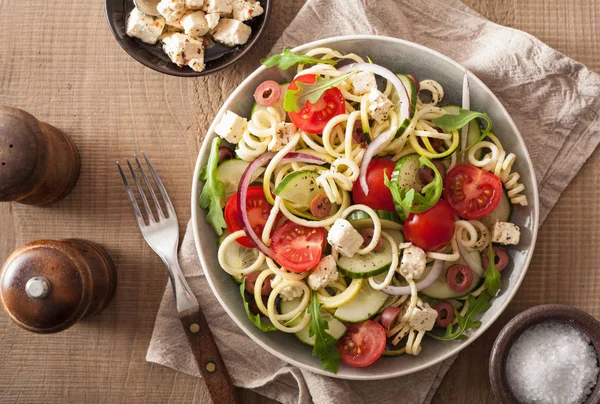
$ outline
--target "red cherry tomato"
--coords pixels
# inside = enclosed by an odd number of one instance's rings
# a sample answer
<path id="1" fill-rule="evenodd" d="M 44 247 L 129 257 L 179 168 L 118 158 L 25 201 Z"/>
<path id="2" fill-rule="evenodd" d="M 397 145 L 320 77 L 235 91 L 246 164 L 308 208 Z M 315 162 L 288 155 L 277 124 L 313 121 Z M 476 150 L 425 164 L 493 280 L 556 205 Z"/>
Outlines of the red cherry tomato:
<path id="1" fill-rule="evenodd" d="M 284 268 L 293 272 L 303 272 L 315 267 L 319 262 L 321 258 L 325 236 L 324 228 L 311 228 L 299 225 L 290 221 L 274 231 L 271 240 L 271 248 L 275 261 Z"/>
<path id="2" fill-rule="evenodd" d="M 246 205 L 250 224 L 258 236 L 260 237 L 267 221 L 272 207 L 265 198 L 262 186 L 249 186 L 248 191 Z M 224 215 L 227 226 L 230 232 L 234 232 L 243 229 L 241 218 L 239 211 L 237 192 L 230 199 L 226 205 Z M 245 236 L 237 239 L 237 242 L 244 247 L 252 248 L 256 247 L 249 237 Z"/>
<path id="3" fill-rule="evenodd" d="M 508 264 L 509 260 L 509 257 L 506 251 L 500 247 L 494 246 L 493 249 L 495 253 L 495 266 L 498 271 L 502 271 Z M 482 251 L 482 259 L 483 269 L 487 268 L 489 263 L 488 254 L 488 247 Z"/>
<path id="4" fill-rule="evenodd" d="M 459 264 L 455 264 L 449 268 L 446 274 L 446 280 L 449 287 L 453 290 L 460 293 L 465 292 L 472 286 L 473 281 L 474 277 L 473 272 L 467 265 Z"/>
<path id="5" fill-rule="evenodd" d="M 499 204 L 502 194 L 502 182 L 497 176 L 488 172 L 467 164 L 462 164 L 455 167 L 447 173 L 444 183 L 444 198 L 459 216 L 468 219 L 479 219 L 484 217 L 491 213 Z"/>
<path id="6" fill-rule="evenodd" d="M 455 317 L 455 310 L 453 306 L 449 302 L 445 301 L 441 301 L 435 306 L 435 310 L 438 312 L 438 316 L 436 320 L 436 324 L 441 327 L 446 327 L 454 321 Z"/>
<path id="7" fill-rule="evenodd" d="M 384 210 L 392 212 L 396 212 L 393 198 L 391 192 L 384 183 L 384 171 L 385 169 L 389 180 L 390 180 L 395 166 L 394 162 L 390 160 L 382 158 L 376 158 L 369 163 L 366 177 L 369 190 L 369 194 L 365 195 L 358 180 L 354 184 L 352 192 L 353 201 L 357 204 L 364 204 L 376 210 Z"/>
<path id="8" fill-rule="evenodd" d="M 290 120 L 300 129 L 306 132 L 320 135 L 330 119 L 338 115 L 345 113 L 346 109 L 344 97 L 338 88 L 331 88 L 326 90 L 319 100 L 314 105 L 307 101 L 304 107 L 298 112 L 288 112 Z M 313 74 L 307 74 L 295 78 L 289 85 L 288 90 L 298 90 L 296 83 L 299 82 L 314 84 L 317 76 Z"/>
<path id="9" fill-rule="evenodd" d="M 443 247 L 451 241 L 454 233 L 454 214 L 448 203 L 441 199 L 432 208 L 424 212 L 418 213 L 410 213 L 404 223 L 403 230 L 406 240 L 421 248 L 426 251 L 436 251 Z"/>
<path id="10" fill-rule="evenodd" d="M 268 107 L 273 105 L 280 99 L 281 95 L 281 89 L 280 85 L 276 82 L 272 80 L 267 80 L 259 85 L 255 91 L 254 97 L 258 105 Z"/>
<path id="11" fill-rule="evenodd" d="M 386 345 L 386 333 L 384 327 L 371 319 L 361 323 L 346 324 L 347 330 L 343 337 L 338 341 L 337 348 L 340 353 L 342 362 L 350 366 L 357 367 L 363 367 L 371 365 L 381 357 Z"/>

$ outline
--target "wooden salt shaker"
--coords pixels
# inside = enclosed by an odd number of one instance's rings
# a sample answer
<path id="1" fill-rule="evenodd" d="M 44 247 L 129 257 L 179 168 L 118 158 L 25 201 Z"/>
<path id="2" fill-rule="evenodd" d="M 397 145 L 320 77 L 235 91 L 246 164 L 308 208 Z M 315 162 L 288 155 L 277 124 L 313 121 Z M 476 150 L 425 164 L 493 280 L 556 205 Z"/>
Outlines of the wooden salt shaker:
<path id="1" fill-rule="evenodd" d="M 12 253 L 3 266 L 0 276 L 0 303 L 12 321 L 26 330 L 38 333 L 53 333 L 67 329 L 82 319 L 101 312 L 107 305 L 114 295 L 116 283 L 116 270 L 112 260 L 101 245 L 79 239 L 56 240 L 37 240 L 22 246 Z"/>
<path id="2" fill-rule="evenodd" d="M 77 149 L 73 142 L 61 131 L 54 127 L 38 120 L 26 112 L 16 108 L 0 106 L 0 201 L 15 201 L 26 204 L 39 205 L 46 205 L 54 203 L 67 196 L 75 185 L 79 176 L 80 168 L 80 161 Z"/>

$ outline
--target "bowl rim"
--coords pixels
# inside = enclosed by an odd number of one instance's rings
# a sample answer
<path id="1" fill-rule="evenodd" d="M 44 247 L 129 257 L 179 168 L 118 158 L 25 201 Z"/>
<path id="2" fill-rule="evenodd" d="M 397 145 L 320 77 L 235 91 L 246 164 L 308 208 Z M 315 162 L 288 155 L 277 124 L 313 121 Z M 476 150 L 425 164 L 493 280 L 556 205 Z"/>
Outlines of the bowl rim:
<path id="1" fill-rule="evenodd" d="M 450 58 L 436 51 L 422 45 L 398 38 L 375 35 L 346 35 L 326 38 L 304 44 L 293 48 L 292 52 L 299 52 L 318 47 L 322 47 L 336 41 L 371 40 L 405 45 L 433 55 L 468 73 L 469 79 L 478 82 L 499 106 L 508 123 L 517 136 L 517 140 L 521 145 L 528 168 L 533 177 L 532 186 L 533 201 L 531 245 L 525 258 L 525 262 L 522 273 L 515 283 L 514 287 L 506 292 L 508 294 L 506 300 L 495 314 L 466 340 L 454 347 L 444 354 L 430 361 L 409 369 L 400 369 L 392 371 L 385 375 L 370 375 L 366 373 L 358 375 L 344 375 L 339 372 L 335 374 L 297 361 L 272 348 L 253 336 L 242 322 L 238 320 L 216 291 L 216 287 L 208 270 L 203 271 L 213 293 L 223 308 L 240 329 L 256 343 L 264 349 L 278 358 L 290 364 L 314 373 L 335 378 L 350 380 L 379 380 L 402 376 L 422 371 L 455 355 L 471 344 L 485 332 L 498 318 L 504 311 L 513 298 L 520 286 L 528 269 L 536 243 L 539 217 L 539 199 L 537 183 L 531 159 L 522 137 L 510 115 L 495 94 L 478 78 L 462 65 Z M 199 207 L 198 202 L 199 183 L 198 179 L 202 163 L 202 156 L 208 153 L 216 124 L 224 113 L 232 100 L 238 98 L 243 87 L 255 77 L 264 72 L 267 68 L 261 65 L 236 87 L 218 111 L 208 130 L 198 155 L 194 172 L 191 196 L 192 220 L 192 226 L 196 248 L 202 268 L 206 268 L 207 264 L 202 253 L 199 234 L 198 217 Z"/>
<path id="2" fill-rule="evenodd" d="M 206 76 L 224 69 L 239 61 L 242 58 L 255 46 L 266 30 L 271 14 L 273 0 L 264 0 L 264 6 L 263 21 L 257 29 L 256 33 L 250 41 L 240 46 L 240 52 L 229 61 L 222 65 L 210 69 L 206 69 L 196 73 L 193 69 L 177 71 L 170 70 L 154 64 L 140 57 L 136 54 L 129 51 L 124 42 L 117 34 L 117 25 L 109 12 L 109 4 L 112 0 L 105 0 L 104 4 L 105 14 L 107 18 L 110 29 L 116 41 L 125 52 L 128 55 L 141 64 L 157 72 L 176 77 L 197 77 Z"/>
<path id="3" fill-rule="evenodd" d="M 580 330 L 589 338 L 599 358 L 600 358 L 600 322 L 590 314 L 583 310 L 576 307 L 562 304 L 543 304 L 528 308 L 511 319 L 502 329 L 496 338 L 490 354 L 488 373 L 491 386 L 495 397 L 503 404 L 515 404 L 519 403 L 510 388 L 506 375 L 507 360 L 512 346 L 526 330 L 538 324 L 546 322 L 562 322 Z M 584 404 L 596 403 L 600 398 L 600 383 L 597 382 L 592 391 L 588 396 Z"/>

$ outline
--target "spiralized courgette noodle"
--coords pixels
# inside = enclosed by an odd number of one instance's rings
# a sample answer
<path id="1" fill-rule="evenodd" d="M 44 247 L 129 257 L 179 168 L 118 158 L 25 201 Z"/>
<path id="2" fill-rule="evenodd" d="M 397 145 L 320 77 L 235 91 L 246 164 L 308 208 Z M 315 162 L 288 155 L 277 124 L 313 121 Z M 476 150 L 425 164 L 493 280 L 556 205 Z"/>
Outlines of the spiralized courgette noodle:
<path id="1" fill-rule="evenodd" d="M 353 138 L 356 127 L 361 127 L 371 142 L 381 136 L 393 135 L 378 148 L 377 156 L 386 156 L 395 162 L 408 155 L 416 153 L 441 162 L 449 170 L 456 166 L 460 157 L 456 149 L 461 136 L 457 130 L 446 133 L 434 124 L 433 120 L 449 113 L 441 107 L 445 95 L 441 84 L 431 79 L 420 81 L 415 113 L 405 124 L 407 129 L 398 131 L 403 123 L 398 109 L 394 108 L 381 122 L 364 119 L 368 113 L 368 96 L 355 94 L 349 77 L 338 86 L 345 100 L 346 112 L 329 120 L 321 134 L 317 135 L 296 129 L 271 159 L 256 182 L 261 183 L 266 197 L 273 207 L 260 238 L 267 247 L 271 244 L 271 236 L 281 217 L 302 226 L 329 229 L 337 219 L 343 219 L 355 212 L 362 212 L 372 220 L 373 234 L 370 242 L 358 250 L 357 255 L 370 255 L 381 240 L 386 245 L 390 245 L 391 263 L 386 271 L 378 277 L 363 279 L 347 279 L 341 276 L 326 287 L 313 292 L 306 283 L 309 272 L 295 273 L 283 268 L 260 251 L 253 262 L 244 261 L 244 267 L 235 266 L 227 258 L 239 239 L 246 235 L 242 229 L 224 237 L 218 249 L 218 262 L 224 270 L 238 279 L 254 272 L 259 273 L 254 286 L 254 300 L 258 309 L 279 330 L 286 333 L 296 333 L 307 327 L 311 319 L 308 309 L 311 295 L 316 294 L 324 309 L 333 310 L 350 301 L 365 284 L 378 291 L 385 291 L 386 287 L 402 285 L 411 291 L 404 295 L 390 295 L 379 313 L 388 308 L 401 308 L 402 313 L 386 333 L 394 346 L 405 340 L 405 354 L 418 355 L 425 332 L 411 327 L 411 320 L 417 312 L 427 306 L 417 290 L 417 280 L 399 275 L 401 252 L 411 244 L 400 244 L 391 231 L 385 227 L 377 213 L 367 205 L 351 204 L 351 192 L 359 177 L 366 146 Z M 519 183 L 520 175 L 514 169 L 516 154 L 506 152 L 497 136 L 489 132 L 486 139 L 469 148 L 464 158 L 470 164 L 497 175 L 505 186 L 509 200 L 514 204 L 527 205 L 523 184 Z M 278 130 L 286 120 L 286 113 L 281 105 L 254 110 L 236 149 L 237 157 L 250 163 L 267 151 L 271 151 L 278 142 Z M 332 204 L 331 215 L 319 219 L 313 216 L 307 206 L 285 200 L 271 193 L 292 173 L 307 170 L 317 173 L 315 183 Z M 490 243 L 490 230 L 478 220 L 456 220 L 453 239 L 439 251 L 427 251 L 427 261 L 455 262 L 460 258 L 459 245 L 470 251 L 483 251 Z M 307 67 L 298 64 L 295 77 L 314 73 L 323 78 L 340 77 L 345 74 L 329 64 L 320 63 Z M 310 50 L 307 55 L 324 59 L 343 59 L 351 62 L 364 63 L 364 59 L 355 54 L 343 54 L 328 47 Z M 289 152 L 303 153 L 323 160 L 326 165 L 292 162 L 280 163 Z M 277 306 L 278 296 L 284 299 L 291 293 L 299 302 L 291 312 L 279 313 Z M 386 80 L 384 93 L 390 100 L 397 100 L 396 89 Z M 266 281 L 271 281 L 272 287 L 265 304 L 260 293 Z M 433 139 L 443 142 L 443 150 L 437 149 L 432 145 Z M 331 254 L 337 262 L 342 257 L 334 247 Z M 477 297 L 486 288 L 482 286 L 470 294 Z M 463 316 L 469 307 L 464 296 Z M 423 101 L 426 93 L 429 102 Z"/>

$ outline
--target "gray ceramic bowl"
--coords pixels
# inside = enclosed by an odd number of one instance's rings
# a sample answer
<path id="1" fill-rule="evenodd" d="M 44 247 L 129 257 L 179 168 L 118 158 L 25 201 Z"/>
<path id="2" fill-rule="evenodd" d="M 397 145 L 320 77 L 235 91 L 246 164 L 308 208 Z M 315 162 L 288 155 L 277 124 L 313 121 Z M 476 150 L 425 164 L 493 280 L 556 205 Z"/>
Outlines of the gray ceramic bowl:
<path id="1" fill-rule="evenodd" d="M 589 338 L 598 356 L 600 357 L 600 323 L 588 313 L 571 306 L 555 304 L 534 306 L 522 312 L 516 316 L 502 329 L 497 338 L 492 349 L 489 362 L 489 374 L 491 386 L 495 396 L 501 404 L 519 404 L 511 390 L 507 379 L 506 370 L 508 356 L 512 346 L 525 331 L 537 324 L 550 321 L 562 322 L 577 328 Z M 594 404 L 600 402 L 600 385 L 598 381 L 593 390 L 586 400 L 584 404 Z"/>
<path id="2" fill-rule="evenodd" d="M 522 234 L 520 246 L 510 249 L 512 265 L 504 271 L 502 292 L 493 301 L 492 308 L 481 317 L 482 325 L 464 341 L 441 342 L 427 338 L 423 343 L 423 350 L 419 356 L 384 357 L 368 368 L 354 368 L 342 365 L 336 375 L 322 370 L 316 357 L 312 357 L 310 347 L 304 345 L 292 335 L 277 332 L 263 333 L 250 323 L 245 314 L 238 288 L 227 273 L 219 267 L 215 246 L 218 238 L 205 222 L 205 213 L 197 204 L 202 185 L 198 181 L 200 168 L 206 164 L 214 128 L 223 113 L 228 110 L 247 117 L 254 102 L 253 93 L 258 84 L 267 79 L 282 81 L 289 80 L 289 76 L 275 68 L 267 69 L 261 66 L 245 80 L 230 96 L 220 110 L 208 132 L 198 158 L 194 175 L 191 201 L 192 209 L 192 220 L 196 247 L 210 286 L 225 310 L 240 328 L 258 344 L 272 354 L 289 363 L 319 374 L 346 379 L 373 380 L 405 375 L 425 369 L 457 353 L 471 343 L 489 327 L 505 309 L 516 292 L 523 279 L 532 255 L 537 233 L 539 200 L 534 171 L 524 143 L 514 123 L 501 103 L 485 85 L 474 76 L 470 76 L 472 109 L 487 112 L 493 120 L 495 133 L 499 135 L 505 148 L 518 156 L 514 168 L 520 172 L 530 206 L 526 208 L 516 207 L 512 220 L 521 227 Z M 427 78 L 435 79 L 444 86 L 447 103 L 460 104 L 461 99 L 464 68 L 446 56 L 414 43 L 392 38 L 377 36 L 345 36 L 320 40 L 297 47 L 293 51 L 304 52 L 317 47 L 330 47 L 344 53 L 353 52 L 363 56 L 369 56 L 378 63 L 394 71 L 412 73 L 420 80 Z"/>

